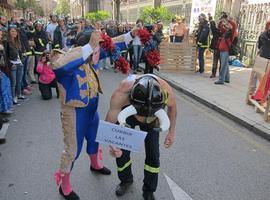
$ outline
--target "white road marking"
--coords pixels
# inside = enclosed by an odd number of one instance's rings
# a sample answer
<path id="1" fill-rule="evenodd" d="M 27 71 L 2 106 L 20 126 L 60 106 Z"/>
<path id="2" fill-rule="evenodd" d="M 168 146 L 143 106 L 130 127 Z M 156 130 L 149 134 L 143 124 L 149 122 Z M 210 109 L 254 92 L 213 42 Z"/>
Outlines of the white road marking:
<path id="1" fill-rule="evenodd" d="M 8 128 L 9 124 L 8 123 L 4 123 L 1 130 L 0 131 L 0 139 L 4 139 L 6 135 Z"/>
<path id="2" fill-rule="evenodd" d="M 192 198 L 183 190 L 169 177 L 164 173 L 164 175 L 168 183 L 172 193 L 175 199 L 176 200 L 192 200 Z"/>

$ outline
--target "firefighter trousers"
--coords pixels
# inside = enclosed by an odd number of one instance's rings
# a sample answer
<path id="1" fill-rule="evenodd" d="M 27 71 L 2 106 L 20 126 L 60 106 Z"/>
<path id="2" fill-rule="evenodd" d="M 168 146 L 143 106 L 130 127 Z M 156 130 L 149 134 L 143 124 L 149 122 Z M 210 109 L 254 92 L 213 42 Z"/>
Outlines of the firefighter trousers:
<path id="1" fill-rule="evenodd" d="M 144 131 L 148 133 L 145 139 L 145 152 L 146 156 L 145 158 L 144 173 L 143 188 L 142 188 L 144 192 L 155 192 L 157 187 L 158 181 L 158 174 L 160 170 L 160 163 L 159 156 L 160 158 L 159 147 L 159 132 L 154 129 L 154 125 L 156 121 L 151 124 L 142 123 L 136 120 L 136 119 L 133 115 L 126 120 L 127 124 L 131 126 L 131 128 L 135 128 L 135 126 L 139 126 L 140 130 Z M 132 166 L 132 162 L 130 158 L 130 151 L 124 150 L 122 149 L 123 153 L 122 156 L 116 159 L 118 173 L 118 177 L 122 183 L 125 183 L 133 181 L 133 176 L 131 166 Z"/>

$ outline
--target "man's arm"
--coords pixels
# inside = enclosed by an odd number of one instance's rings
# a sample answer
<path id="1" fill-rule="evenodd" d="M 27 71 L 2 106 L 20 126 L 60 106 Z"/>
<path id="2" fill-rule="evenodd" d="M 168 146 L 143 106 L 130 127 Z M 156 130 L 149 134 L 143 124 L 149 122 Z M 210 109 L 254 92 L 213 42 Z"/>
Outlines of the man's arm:
<path id="1" fill-rule="evenodd" d="M 89 43 L 87 44 L 82 47 L 78 47 L 73 49 L 72 50 L 65 53 L 53 63 L 53 69 L 56 74 L 56 76 L 61 76 L 65 75 L 72 74 L 73 71 L 78 68 L 85 63 L 89 56 L 93 53 L 93 49 L 94 49 L 98 46 L 100 41 L 102 41 L 102 39 L 99 32 L 98 31 L 94 31 L 91 36 Z"/>
<path id="2" fill-rule="evenodd" d="M 174 142 L 175 133 L 176 129 L 177 109 L 176 103 L 176 99 L 172 90 L 172 89 L 167 82 L 161 79 L 160 78 L 160 82 L 162 85 L 163 89 L 165 89 L 168 93 L 168 101 L 167 108 L 168 106 L 167 113 L 168 117 L 170 121 L 170 126 L 169 131 L 165 139 L 165 140 L 164 144 L 166 148 L 169 148 Z"/>
<path id="3" fill-rule="evenodd" d="M 118 119 L 118 115 L 124 106 L 128 104 L 129 101 L 128 96 L 128 92 L 131 84 L 127 81 L 125 80 L 123 81 L 122 81 L 112 95 L 110 102 L 110 107 L 105 119 L 105 121 L 107 121 L 113 123 L 117 123 Z"/>
<path id="4" fill-rule="evenodd" d="M 105 121 L 107 121 L 113 123 L 117 123 L 118 119 L 117 120 L 119 112 L 120 113 L 123 106 L 127 105 L 128 101 L 128 97 L 127 93 L 128 89 L 130 86 L 129 82 L 126 82 L 125 80 L 121 82 L 119 86 L 114 92 L 111 98 L 109 111 L 108 112 L 106 116 Z M 119 148 L 110 146 L 110 153 L 113 157 L 117 157 L 117 158 L 121 157 L 122 153 L 122 150 Z"/>
<path id="5" fill-rule="evenodd" d="M 61 77 L 62 76 L 70 74 L 76 69 L 77 69 L 86 62 L 87 58 L 93 53 L 92 47 L 88 43 L 86 46 L 80 47 L 75 48 L 70 51 L 63 54 L 62 54 L 60 58 L 56 60 L 53 64 L 53 69 L 56 75 L 57 76 Z"/>

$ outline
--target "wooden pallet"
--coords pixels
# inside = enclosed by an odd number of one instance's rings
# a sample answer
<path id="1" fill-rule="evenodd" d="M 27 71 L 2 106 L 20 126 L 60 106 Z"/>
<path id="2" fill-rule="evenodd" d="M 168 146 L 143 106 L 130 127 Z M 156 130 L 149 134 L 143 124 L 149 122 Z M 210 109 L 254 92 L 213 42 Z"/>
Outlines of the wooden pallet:
<path id="1" fill-rule="evenodd" d="M 161 64 L 160 66 L 162 70 L 190 70 L 195 71 L 196 67 L 197 50 L 196 46 L 192 43 L 187 42 L 181 43 L 175 43 L 161 42 L 160 47 Z"/>
<path id="2" fill-rule="evenodd" d="M 257 56 L 253 68 L 251 72 L 250 78 L 248 86 L 248 90 L 246 98 L 246 103 L 249 105 L 253 105 L 255 108 L 255 112 L 259 113 L 263 113 L 264 117 L 264 119 L 267 123 L 270 119 L 270 115 L 269 111 L 270 103 L 270 96 L 268 95 L 267 99 L 266 104 L 267 105 L 263 106 L 257 101 L 251 98 L 252 94 L 253 96 L 254 91 L 252 91 L 252 88 L 255 87 L 257 88 L 257 82 L 261 80 L 264 75 L 270 68 L 270 60 Z"/>

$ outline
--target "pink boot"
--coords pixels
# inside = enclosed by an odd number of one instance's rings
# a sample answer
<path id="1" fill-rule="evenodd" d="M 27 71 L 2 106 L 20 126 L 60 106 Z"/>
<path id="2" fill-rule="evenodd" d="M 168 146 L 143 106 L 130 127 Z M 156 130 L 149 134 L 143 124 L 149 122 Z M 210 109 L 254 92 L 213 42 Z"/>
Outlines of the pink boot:
<path id="1" fill-rule="evenodd" d="M 101 161 L 102 161 L 102 150 L 103 149 L 99 148 L 97 153 L 95 154 L 93 154 L 89 155 L 91 163 L 90 170 L 93 171 L 97 172 L 104 175 L 110 175 L 111 173 L 111 172 L 108 168 L 104 167 Z"/>
<path id="2" fill-rule="evenodd" d="M 64 199 L 69 200 L 77 200 L 81 199 L 79 197 L 72 189 L 70 181 L 70 173 L 62 173 L 59 171 L 58 170 L 55 174 L 55 179 L 57 186 L 61 186 L 59 188 L 59 192 L 63 197 Z"/>

